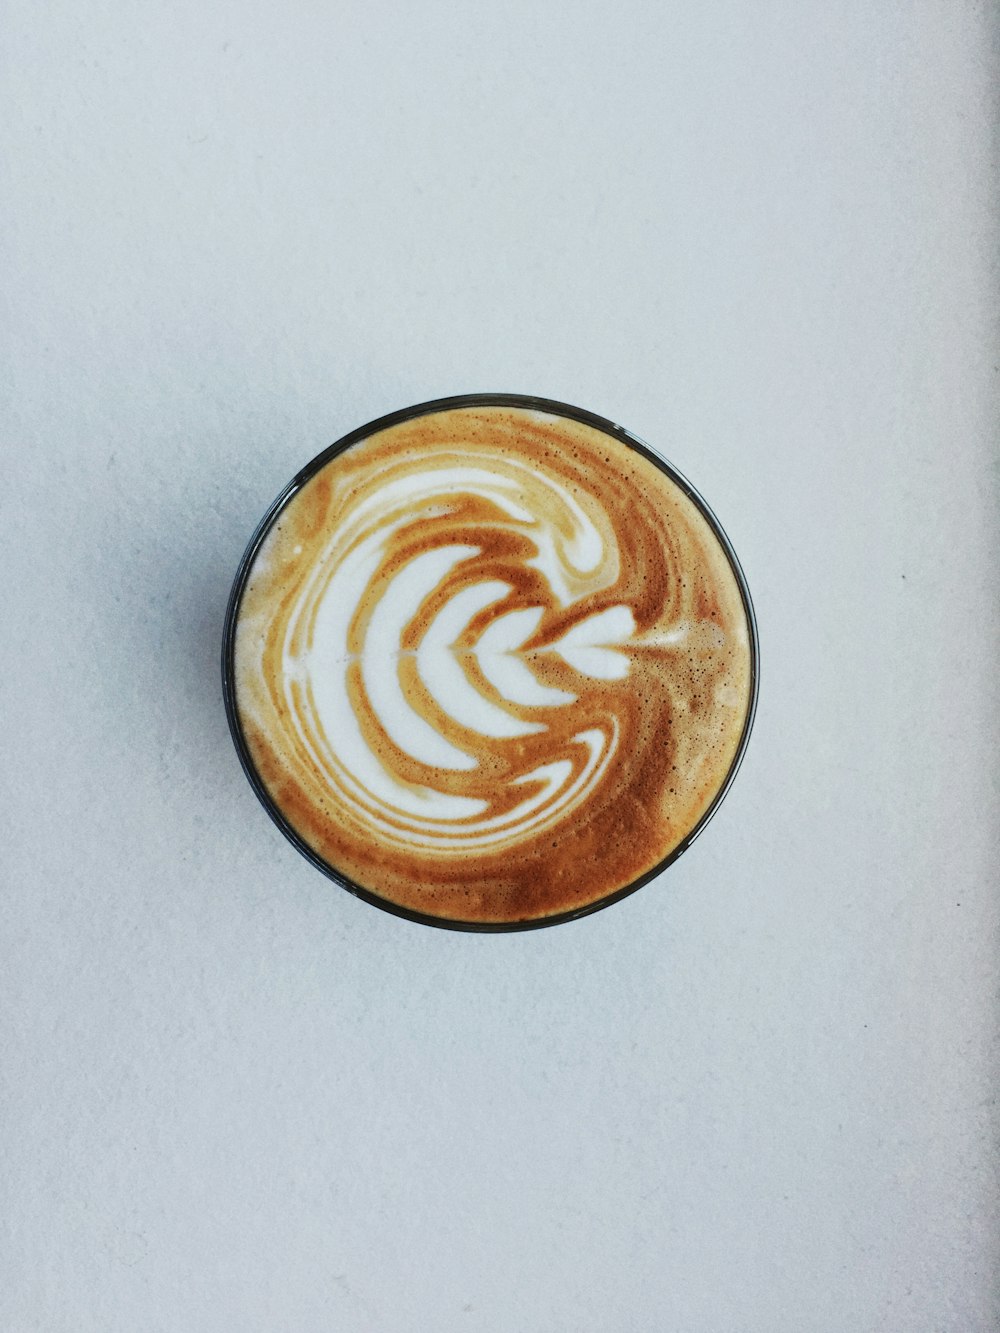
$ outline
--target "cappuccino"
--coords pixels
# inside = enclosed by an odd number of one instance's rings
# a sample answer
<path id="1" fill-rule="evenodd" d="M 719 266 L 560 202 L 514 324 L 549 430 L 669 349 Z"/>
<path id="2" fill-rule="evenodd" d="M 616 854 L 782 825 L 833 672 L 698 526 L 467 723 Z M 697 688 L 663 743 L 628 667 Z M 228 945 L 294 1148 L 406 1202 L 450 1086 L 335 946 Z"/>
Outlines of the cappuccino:
<path id="1" fill-rule="evenodd" d="M 753 709 L 756 653 L 749 599 L 727 542 L 683 480 L 619 428 L 563 405 L 499 396 L 449 400 L 384 419 L 320 456 L 282 499 L 240 568 L 227 627 L 226 680 L 231 723 L 249 776 L 276 820 L 311 858 L 346 886 L 392 910 L 446 924 L 498 929 L 540 923 L 590 910 L 638 885 L 687 845 L 719 800 L 743 751 Z"/>

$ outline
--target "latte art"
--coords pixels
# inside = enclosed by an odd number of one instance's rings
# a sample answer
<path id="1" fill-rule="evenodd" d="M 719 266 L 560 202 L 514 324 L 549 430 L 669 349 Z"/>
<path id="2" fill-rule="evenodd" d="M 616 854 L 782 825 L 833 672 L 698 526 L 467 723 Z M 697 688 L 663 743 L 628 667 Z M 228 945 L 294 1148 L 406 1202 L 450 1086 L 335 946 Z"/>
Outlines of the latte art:
<path id="1" fill-rule="evenodd" d="M 577 694 L 544 684 L 531 669 L 532 658 L 550 651 L 591 677 L 615 679 L 628 673 L 628 659 L 607 645 L 629 639 L 634 628 L 632 613 L 622 605 L 595 612 L 532 652 L 545 618 L 614 582 L 618 550 L 560 486 L 531 469 L 497 456 L 478 469 L 462 466 L 462 457 L 444 453 L 419 461 L 400 460 L 375 482 L 376 490 L 346 509 L 311 578 L 290 610 L 283 648 L 284 697 L 300 741 L 351 809 L 393 842 L 446 855 L 521 838 L 568 813 L 600 779 L 618 743 L 614 715 L 572 735 L 574 711 L 552 720 L 548 712 L 577 702 Z M 524 770 L 525 745 L 497 747 L 495 743 L 549 732 L 544 748 L 551 761 Z M 387 744 L 428 771 L 417 786 L 383 758 Z M 496 541 L 510 548 L 512 582 L 497 578 Z M 489 774 L 490 762 L 508 752 L 502 781 Z M 525 572 L 533 566 L 548 586 L 525 584 Z M 526 539 L 518 561 L 511 540 Z M 464 543 L 473 530 L 481 545 Z M 467 773 L 463 783 L 443 777 Z"/>
<path id="2" fill-rule="evenodd" d="M 662 861 L 693 830 L 728 774 L 746 721 L 750 695 L 750 648 L 746 615 L 732 567 L 704 516 L 663 470 L 619 440 L 577 420 L 499 405 L 427 413 L 380 430 L 332 457 L 285 504 L 256 554 L 242 594 L 235 634 L 234 674 L 238 715 L 253 767 L 283 819 L 334 872 L 401 908 L 458 922 L 517 922 L 573 911 L 622 888 Z"/>

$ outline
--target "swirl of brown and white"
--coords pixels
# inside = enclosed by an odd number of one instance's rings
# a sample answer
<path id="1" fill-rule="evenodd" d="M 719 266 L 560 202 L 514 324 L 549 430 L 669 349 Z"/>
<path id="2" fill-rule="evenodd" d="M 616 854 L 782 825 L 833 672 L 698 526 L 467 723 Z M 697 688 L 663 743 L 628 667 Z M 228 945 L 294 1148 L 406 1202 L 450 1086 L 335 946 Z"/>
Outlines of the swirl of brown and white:
<path id="1" fill-rule="evenodd" d="M 235 701 L 250 755 L 270 798 L 299 836 L 334 872 L 394 905 L 433 917 L 472 922 L 524 921 L 572 911 L 619 891 L 657 866 L 691 833 L 726 781 L 743 735 L 751 696 L 752 656 L 746 607 L 731 562 L 702 511 L 666 472 L 628 443 L 582 421 L 520 406 L 447 408 L 399 422 L 355 442 L 314 473 L 281 510 L 255 557 L 240 599 L 234 654 Z"/>

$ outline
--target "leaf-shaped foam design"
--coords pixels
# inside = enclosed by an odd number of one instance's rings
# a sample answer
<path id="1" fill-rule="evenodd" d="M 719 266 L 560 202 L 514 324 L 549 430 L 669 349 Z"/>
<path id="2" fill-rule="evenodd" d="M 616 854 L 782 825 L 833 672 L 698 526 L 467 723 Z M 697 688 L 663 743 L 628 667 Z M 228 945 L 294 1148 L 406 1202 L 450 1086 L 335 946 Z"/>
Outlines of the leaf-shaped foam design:
<path id="1" fill-rule="evenodd" d="M 577 671 L 590 677 L 606 680 L 623 680 L 629 673 L 629 657 L 610 645 L 624 644 L 634 635 L 636 626 L 633 613 L 628 606 L 618 605 L 597 613 L 578 623 L 550 647 Z"/>

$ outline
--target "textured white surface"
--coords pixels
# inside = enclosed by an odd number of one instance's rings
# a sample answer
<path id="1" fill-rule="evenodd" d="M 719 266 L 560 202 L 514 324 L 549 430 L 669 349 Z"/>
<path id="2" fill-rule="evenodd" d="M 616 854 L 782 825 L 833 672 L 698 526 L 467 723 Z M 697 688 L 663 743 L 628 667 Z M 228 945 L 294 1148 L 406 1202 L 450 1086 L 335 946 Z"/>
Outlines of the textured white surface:
<path id="1" fill-rule="evenodd" d="M 996 7 L 970 1 L 469 4 L 10 2 L 4 19 L 2 640 L 2 1170 L 0 1327 L 13 1333 L 327 1333 L 803 1333 L 986 1333 L 998 1326 L 997 1046 L 998 634 Z M 252 526 L 281 486 L 324 444 L 374 416 L 425 398 L 485 388 L 547 394 L 613 417 L 660 447 L 708 496 L 742 557 L 757 603 L 765 665 L 756 734 L 738 782 L 705 837 L 656 885 L 574 926 L 495 939 L 424 930 L 359 904 L 308 867 L 265 818 L 236 763 L 221 707 L 217 654 L 227 588 Z"/>

